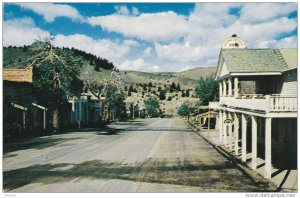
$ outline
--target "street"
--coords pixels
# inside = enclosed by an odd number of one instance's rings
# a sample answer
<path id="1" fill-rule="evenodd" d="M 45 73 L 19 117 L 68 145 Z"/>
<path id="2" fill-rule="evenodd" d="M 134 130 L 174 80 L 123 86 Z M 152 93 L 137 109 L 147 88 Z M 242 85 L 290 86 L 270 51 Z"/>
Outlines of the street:
<path id="1" fill-rule="evenodd" d="M 3 187 L 5 192 L 250 192 L 262 190 L 225 158 L 186 125 L 183 120 L 174 118 L 141 119 L 125 122 L 118 122 L 100 130 L 83 130 L 36 138 L 20 143 L 12 143 L 4 146 L 3 172 Z"/>

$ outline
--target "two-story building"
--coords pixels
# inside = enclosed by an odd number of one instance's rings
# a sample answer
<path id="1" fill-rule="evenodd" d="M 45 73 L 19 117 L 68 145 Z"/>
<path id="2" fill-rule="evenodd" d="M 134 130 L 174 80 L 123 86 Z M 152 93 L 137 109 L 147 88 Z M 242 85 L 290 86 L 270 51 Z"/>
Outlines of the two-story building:
<path id="1" fill-rule="evenodd" d="M 244 162 L 251 160 L 251 166 L 253 170 L 257 169 L 258 157 L 264 160 L 264 174 L 265 178 L 271 178 L 273 166 L 279 169 L 296 169 L 297 165 L 297 49 L 247 49 L 245 44 L 238 36 L 234 35 L 224 42 L 220 51 L 217 68 L 216 79 L 219 83 L 219 116 L 220 120 L 219 124 L 219 137 L 220 145 L 230 150 Z"/>

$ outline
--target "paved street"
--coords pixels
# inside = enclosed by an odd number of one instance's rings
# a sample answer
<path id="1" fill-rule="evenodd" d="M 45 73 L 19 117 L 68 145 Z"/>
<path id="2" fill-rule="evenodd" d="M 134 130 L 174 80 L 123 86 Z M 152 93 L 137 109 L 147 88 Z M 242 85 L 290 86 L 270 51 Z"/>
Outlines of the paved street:
<path id="1" fill-rule="evenodd" d="M 156 119 L 137 120 L 129 122 L 120 122 L 101 130 L 84 130 L 32 139 L 22 143 L 6 145 L 4 149 L 3 171 L 4 177 L 4 190 L 14 192 L 227 192 L 246 192 L 263 190 L 254 184 L 234 166 L 195 133 L 180 119 Z"/>

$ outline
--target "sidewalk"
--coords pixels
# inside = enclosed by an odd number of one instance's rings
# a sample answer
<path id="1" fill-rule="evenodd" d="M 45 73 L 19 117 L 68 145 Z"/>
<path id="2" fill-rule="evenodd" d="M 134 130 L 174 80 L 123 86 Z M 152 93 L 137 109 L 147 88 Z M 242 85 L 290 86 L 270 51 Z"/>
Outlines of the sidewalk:
<path id="1" fill-rule="evenodd" d="M 224 152 L 237 163 L 240 168 L 244 169 L 243 166 L 246 166 L 244 172 L 254 179 L 258 177 L 260 181 L 265 180 L 263 177 L 264 173 L 264 160 L 260 158 L 257 158 L 257 170 L 253 171 L 251 168 L 251 153 L 247 153 L 247 160 L 246 164 L 241 162 L 241 157 L 235 155 L 233 150 L 223 145 L 219 147 L 219 131 L 214 129 L 210 129 L 209 133 L 207 129 L 203 129 L 199 130 L 192 126 L 194 130 L 202 137 L 211 144 L 215 146 L 216 148 L 221 150 L 221 152 Z M 297 188 L 298 184 L 297 179 L 297 170 L 279 170 L 272 166 L 272 178 L 267 180 L 277 189 L 274 190 L 284 192 L 298 192 Z"/>

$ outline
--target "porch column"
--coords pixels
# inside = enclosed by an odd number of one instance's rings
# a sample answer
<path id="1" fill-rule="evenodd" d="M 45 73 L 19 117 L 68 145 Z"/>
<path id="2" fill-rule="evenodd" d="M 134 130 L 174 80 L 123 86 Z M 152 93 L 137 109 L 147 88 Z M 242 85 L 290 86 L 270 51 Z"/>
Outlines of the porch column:
<path id="1" fill-rule="evenodd" d="M 223 96 L 226 96 L 226 88 L 227 90 L 226 86 L 226 82 L 227 81 L 223 80 Z"/>
<path id="2" fill-rule="evenodd" d="M 46 130 L 46 110 L 43 110 L 43 129 Z"/>
<path id="3" fill-rule="evenodd" d="M 257 166 L 257 117 L 253 116 L 251 116 L 252 133 L 252 169 L 255 170 L 256 170 Z"/>
<path id="4" fill-rule="evenodd" d="M 246 162 L 246 154 L 247 138 L 247 123 L 246 118 L 244 114 L 242 114 L 242 161 L 245 162 Z"/>
<path id="5" fill-rule="evenodd" d="M 232 127 L 233 129 L 232 124 L 234 123 L 228 123 L 228 131 L 229 137 L 228 138 L 229 150 L 232 151 L 233 147 L 233 140 Z M 228 119 L 231 119 L 232 121 L 232 117 L 230 111 L 228 114 Z"/>
<path id="6" fill-rule="evenodd" d="M 221 145 L 223 141 L 223 133 L 222 135 L 223 131 L 223 122 L 224 124 L 222 113 L 223 115 L 222 111 L 219 111 L 219 145 Z"/>
<path id="7" fill-rule="evenodd" d="M 271 118 L 266 118 L 265 123 L 265 174 L 265 178 L 271 178 L 271 172 L 272 174 L 271 167 Z"/>
<path id="8" fill-rule="evenodd" d="M 228 80 L 228 96 L 232 96 L 232 81 L 230 77 Z"/>
<path id="9" fill-rule="evenodd" d="M 219 96 L 222 97 L 223 90 L 222 89 L 222 84 L 223 83 L 219 82 Z"/>
<path id="10" fill-rule="evenodd" d="M 239 122 L 238 118 L 237 113 L 234 113 L 234 145 L 235 155 L 238 156 L 239 152 L 238 153 L 238 149 L 239 133 Z"/>
<path id="11" fill-rule="evenodd" d="M 239 91 L 238 88 L 238 79 L 236 76 L 234 79 L 234 96 L 235 98 L 238 97 L 239 92 L 238 94 Z"/>
<path id="12" fill-rule="evenodd" d="M 223 111 L 223 143 L 226 148 L 227 144 L 227 126 L 224 122 L 224 119 L 225 121 L 227 117 L 226 112 L 227 111 Z"/>
<path id="13" fill-rule="evenodd" d="M 24 131 L 26 127 L 26 125 L 25 127 L 26 123 L 26 112 L 27 111 L 23 110 L 23 121 L 22 119 L 23 123 L 22 121 L 23 126 L 22 127 Z"/>

